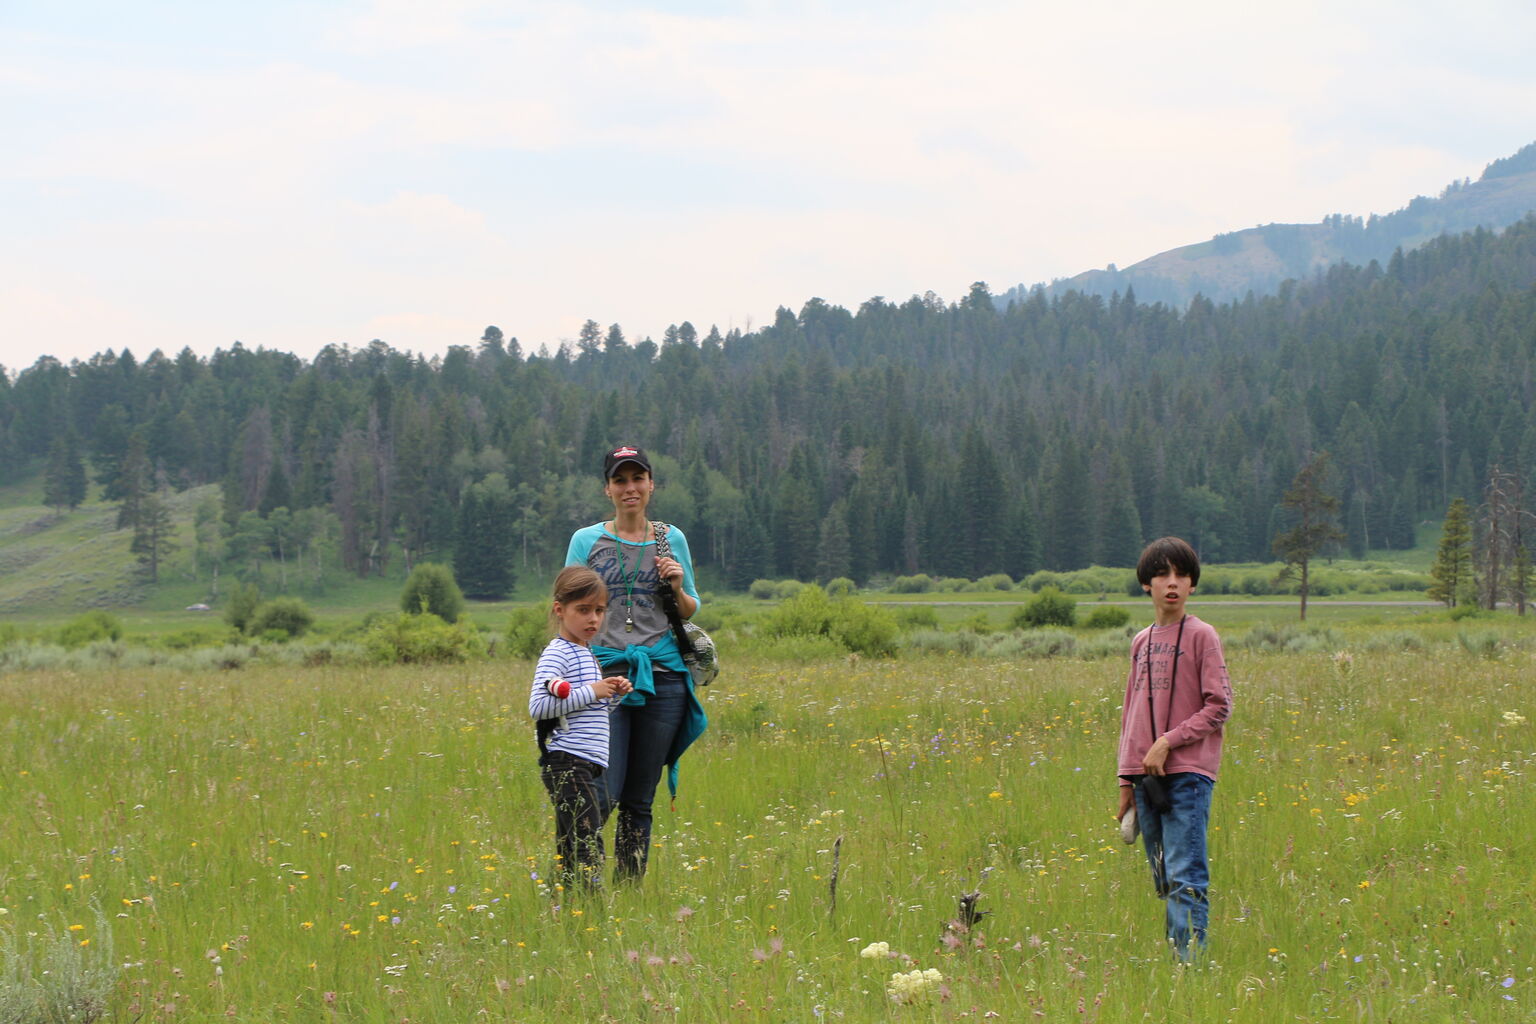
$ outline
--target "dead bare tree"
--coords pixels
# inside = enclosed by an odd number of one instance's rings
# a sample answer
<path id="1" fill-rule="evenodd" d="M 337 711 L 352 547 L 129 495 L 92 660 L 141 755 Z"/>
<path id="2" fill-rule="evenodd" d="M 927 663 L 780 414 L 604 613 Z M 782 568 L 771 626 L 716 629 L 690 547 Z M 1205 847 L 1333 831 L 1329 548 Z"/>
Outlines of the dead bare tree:
<path id="1" fill-rule="evenodd" d="M 1530 575 L 1529 539 L 1536 534 L 1536 515 L 1524 507 L 1523 488 L 1515 475 L 1496 465 L 1491 468 L 1482 503 L 1479 507 L 1475 548 L 1479 564 L 1481 587 L 1479 602 L 1486 609 L 1494 609 L 1502 599 L 1518 608 L 1519 614 L 1524 614 Z"/>

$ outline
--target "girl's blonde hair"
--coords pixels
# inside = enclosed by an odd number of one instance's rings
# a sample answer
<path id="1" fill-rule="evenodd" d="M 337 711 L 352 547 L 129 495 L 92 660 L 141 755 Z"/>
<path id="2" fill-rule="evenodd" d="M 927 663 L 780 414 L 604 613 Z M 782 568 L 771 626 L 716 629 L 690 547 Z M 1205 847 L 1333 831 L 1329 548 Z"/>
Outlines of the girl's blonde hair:
<path id="1" fill-rule="evenodd" d="M 556 577 L 552 591 L 552 599 L 554 603 L 565 604 L 596 593 L 606 596 L 607 588 L 601 577 L 589 567 L 582 565 L 566 566 Z M 550 628 L 556 629 L 558 624 L 552 604 L 549 616 Z"/>

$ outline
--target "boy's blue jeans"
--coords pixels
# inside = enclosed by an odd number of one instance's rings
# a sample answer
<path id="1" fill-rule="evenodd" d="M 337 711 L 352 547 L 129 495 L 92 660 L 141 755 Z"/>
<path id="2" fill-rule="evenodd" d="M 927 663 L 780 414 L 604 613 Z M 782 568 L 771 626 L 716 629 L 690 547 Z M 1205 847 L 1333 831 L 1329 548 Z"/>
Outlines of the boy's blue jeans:
<path id="1" fill-rule="evenodd" d="M 1135 791 L 1138 820 L 1156 891 L 1165 900 L 1167 935 L 1179 959 L 1186 962 L 1205 949 L 1209 913 L 1208 890 L 1207 828 L 1214 782 L 1198 773 L 1186 772 L 1164 776 L 1172 807 L 1161 815 L 1147 804 L 1139 787 Z"/>

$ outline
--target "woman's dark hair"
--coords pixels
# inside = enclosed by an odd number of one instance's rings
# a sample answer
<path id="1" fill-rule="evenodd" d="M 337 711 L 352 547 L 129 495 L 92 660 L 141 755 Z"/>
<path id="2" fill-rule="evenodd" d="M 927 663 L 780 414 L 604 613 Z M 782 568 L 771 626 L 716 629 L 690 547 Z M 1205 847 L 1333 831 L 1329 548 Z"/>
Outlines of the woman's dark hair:
<path id="1" fill-rule="evenodd" d="M 1187 542 L 1177 537 L 1163 537 L 1148 544 L 1142 553 L 1137 565 L 1137 579 L 1145 587 L 1154 579 L 1171 569 L 1176 573 L 1190 577 L 1191 587 L 1198 586 L 1201 568 L 1198 555 Z"/>

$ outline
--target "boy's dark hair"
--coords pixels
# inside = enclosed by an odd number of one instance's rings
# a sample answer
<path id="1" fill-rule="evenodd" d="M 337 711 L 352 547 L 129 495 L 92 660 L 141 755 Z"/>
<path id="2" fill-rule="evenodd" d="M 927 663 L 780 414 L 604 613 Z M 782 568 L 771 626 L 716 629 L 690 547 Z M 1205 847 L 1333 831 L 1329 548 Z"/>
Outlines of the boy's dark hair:
<path id="1" fill-rule="evenodd" d="M 1142 553 L 1137 565 L 1137 579 L 1145 587 L 1156 577 L 1162 575 L 1171 568 L 1176 573 L 1190 577 L 1192 587 L 1198 586 L 1201 568 L 1198 555 L 1187 542 L 1177 537 L 1163 537 L 1148 544 Z"/>

